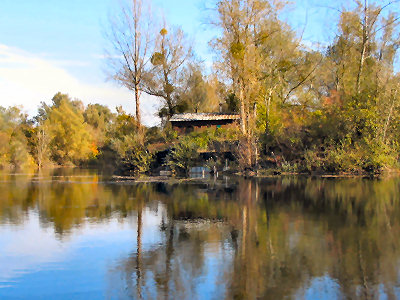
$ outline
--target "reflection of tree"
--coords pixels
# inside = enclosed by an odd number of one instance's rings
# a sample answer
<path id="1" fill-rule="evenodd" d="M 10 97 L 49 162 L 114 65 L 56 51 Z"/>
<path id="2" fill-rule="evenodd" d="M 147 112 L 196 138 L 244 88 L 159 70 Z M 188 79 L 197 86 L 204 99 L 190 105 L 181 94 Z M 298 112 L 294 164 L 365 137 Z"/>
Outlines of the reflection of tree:
<path id="1" fill-rule="evenodd" d="M 225 298 L 268 298 L 277 299 L 300 296 L 309 285 L 312 279 L 327 276 L 336 282 L 341 287 L 339 293 L 346 298 L 377 298 L 383 291 L 389 299 L 396 297 L 400 251 L 400 230 L 399 179 L 391 178 L 380 180 L 348 179 L 316 179 L 297 177 L 290 177 L 250 180 L 231 178 L 228 185 L 222 182 L 182 183 L 103 184 L 97 175 L 80 173 L 80 177 L 73 173 L 66 176 L 59 175 L 21 178 L 3 176 L 1 186 L 4 197 L 0 203 L 0 222 L 23 223 L 27 212 L 37 209 L 43 226 L 51 223 L 60 235 L 67 235 L 72 228 L 90 222 L 107 221 L 112 218 L 124 219 L 133 216 L 137 217 L 137 245 L 130 256 L 120 258 L 118 263 L 109 269 L 113 279 L 110 289 L 128 297 L 139 298 L 198 298 L 198 283 L 209 275 L 208 258 L 218 254 L 218 274 L 221 284 L 217 287 L 225 290 Z M 143 210 L 156 211 L 159 203 L 166 209 L 159 228 L 163 237 L 161 243 L 151 247 L 142 245 L 146 229 Z"/>
<path id="2" fill-rule="evenodd" d="M 88 222 L 107 221 L 112 218 L 125 218 L 131 215 L 136 215 L 138 208 L 142 206 L 152 198 L 153 186 L 149 184 L 126 185 L 112 184 L 104 184 L 99 182 L 99 176 L 92 172 L 68 173 L 72 171 L 66 169 L 67 175 L 60 174 L 58 169 L 48 174 L 38 174 L 38 176 L 22 177 L 3 175 L 5 183 L 1 186 L 4 196 L 0 204 L 0 219 L 8 219 L 14 223 L 22 223 L 27 214 L 27 210 L 37 210 L 41 221 L 43 225 L 53 224 L 56 232 L 61 236 L 66 234 L 72 229 Z"/>
<path id="3" fill-rule="evenodd" d="M 292 180 L 274 180 L 263 183 L 264 202 L 265 210 L 262 214 L 259 205 L 248 205 L 249 201 L 242 197 L 241 201 L 246 203 L 244 218 L 248 220 L 242 230 L 246 232 L 238 250 L 241 255 L 236 254 L 231 287 L 231 297 L 245 297 L 254 298 L 258 297 L 279 298 L 293 294 L 305 286 L 310 278 L 319 277 L 328 274 L 339 282 L 343 293 L 350 298 L 377 298 L 380 283 L 385 287 L 387 295 L 393 295 L 397 280 L 396 273 L 397 263 L 390 265 L 399 255 L 399 243 L 392 238 L 395 234 L 394 230 L 399 224 L 399 211 L 389 199 L 394 200 L 399 189 L 398 180 L 360 182 L 361 186 L 358 194 L 350 189 L 350 193 L 346 194 L 342 189 L 350 185 L 357 185 L 353 180 L 336 181 L 312 180 L 303 181 L 297 178 Z M 258 217 L 257 225 L 250 222 Z M 382 203 L 387 197 L 388 205 Z M 309 197 L 309 192 L 318 193 Z M 394 221 L 397 226 L 389 225 Z M 350 195 L 346 200 L 343 195 Z M 375 206 L 376 210 L 368 209 Z M 393 254 L 390 258 L 386 254 Z"/>
<path id="4" fill-rule="evenodd" d="M 174 247 L 173 243 L 174 233 L 174 221 L 172 220 L 167 235 L 167 240 L 165 250 L 165 274 L 164 295 L 164 299 L 168 299 L 169 294 L 170 280 L 170 275 L 172 271 L 171 266 L 171 259 L 174 253 Z"/>
<path id="5" fill-rule="evenodd" d="M 141 260 L 142 236 L 142 206 L 138 206 L 137 229 L 137 241 L 136 262 L 136 274 L 137 280 L 136 284 L 137 290 L 137 295 L 140 300 L 142 298 L 141 287 L 142 283 L 141 282 L 142 275 L 141 274 L 141 268 L 142 268 L 141 264 Z"/>
<path id="6" fill-rule="evenodd" d="M 221 238 L 221 231 L 226 239 L 229 235 L 229 227 L 216 223 L 208 223 L 200 224 L 187 221 L 174 221 L 172 225 L 165 231 L 164 242 L 162 245 L 148 249 L 142 257 L 142 276 L 143 280 L 140 288 L 143 292 L 143 298 L 160 299 L 196 299 L 200 298 L 196 285 L 202 282 L 203 278 L 210 270 L 207 268 L 206 245 Z M 110 289 L 113 290 L 112 294 L 117 294 L 116 290 L 128 285 L 128 291 L 138 290 L 137 284 L 137 280 L 132 280 L 135 276 L 135 271 L 137 267 L 133 260 L 127 257 L 121 259 L 111 271 L 114 275 L 110 278 L 114 279 L 110 284 Z M 121 285 L 115 284 L 114 280 L 118 280 L 122 277 L 124 281 Z M 228 261 L 225 262 L 221 261 L 221 266 L 228 269 Z M 224 269 L 220 269 L 219 272 L 221 281 Z M 134 298 L 140 298 L 135 294 L 128 294 Z M 202 228 L 201 233 L 198 227 Z M 214 255 L 211 250 L 210 255 Z M 130 255 L 132 258 L 135 254 Z"/>

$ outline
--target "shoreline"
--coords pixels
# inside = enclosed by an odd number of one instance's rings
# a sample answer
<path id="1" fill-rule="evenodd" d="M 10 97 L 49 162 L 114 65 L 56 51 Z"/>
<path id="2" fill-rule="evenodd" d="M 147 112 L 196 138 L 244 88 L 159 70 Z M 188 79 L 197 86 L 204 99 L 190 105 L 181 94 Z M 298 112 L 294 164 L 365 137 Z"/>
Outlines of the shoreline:
<path id="1" fill-rule="evenodd" d="M 98 171 L 100 175 L 108 176 L 113 182 L 120 181 L 151 182 L 163 182 L 168 181 L 187 182 L 205 179 L 212 179 L 215 177 L 213 173 L 208 173 L 203 177 L 199 176 L 193 177 L 188 176 L 172 175 L 141 174 L 133 175 L 116 174 L 107 169 L 94 167 L 92 168 L 72 166 L 52 166 L 43 168 L 11 170 L 7 168 L 0 170 L 0 174 L 17 175 L 32 175 L 60 170 L 87 170 Z M 230 177 L 257 178 L 276 178 L 290 176 L 316 178 L 383 178 L 400 176 L 400 169 L 388 169 L 384 170 L 380 173 L 332 173 L 314 172 L 310 173 L 304 172 L 282 172 L 276 169 L 261 169 L 257 172 L 252 171 L 248 172 L 225 172 L 221 171 L 216 178 Z M 75 176 L 72 174 L 59 175 L 62 176 Z"/>

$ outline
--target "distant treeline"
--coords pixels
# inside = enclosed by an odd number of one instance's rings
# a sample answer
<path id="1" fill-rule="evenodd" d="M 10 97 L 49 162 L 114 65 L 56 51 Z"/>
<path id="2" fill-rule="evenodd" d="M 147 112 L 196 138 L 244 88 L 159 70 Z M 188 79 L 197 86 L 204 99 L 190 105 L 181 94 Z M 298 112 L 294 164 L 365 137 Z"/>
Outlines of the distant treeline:
<path id="1" fill-rule="evenodd" d="M 134 117 L 124 112 L 121 108 L 117 108 L 117 113 L 113 113 L 108 107 L 97 104 L 91 104 L 85 107 L 80 100 L 71 100 L 68 95 L 58 93 L 53 97 L 51 105 L 42 103 L 36 116 L 30 119 L 23 113 L 19 107 L 0 108 L 0 168 L 15 168 L 53 166 L 57 165 L 68 166 L 87 165 L 101 158 L 114 164 L 124 156 L 127 149 L 134 150 L 136 145 L 139 149 L 144 149 L 144 145 L 140 146 L 142 137 L 137 134 L 137 125 Z M 146 133 L 154 131 L 154 137 L 161 131 L 157 128 L 152 129 L 146 129 Z M 108 155 L 108 160 L 103 158 Z"/>

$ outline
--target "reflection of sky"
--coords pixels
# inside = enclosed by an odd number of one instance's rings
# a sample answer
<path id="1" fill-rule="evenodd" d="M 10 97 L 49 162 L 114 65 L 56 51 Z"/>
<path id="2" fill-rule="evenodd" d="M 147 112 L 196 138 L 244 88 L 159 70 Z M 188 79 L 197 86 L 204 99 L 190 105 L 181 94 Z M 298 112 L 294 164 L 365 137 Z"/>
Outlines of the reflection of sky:
<path id="1" fill-rule="evenodd" d="M 329 299 L 345 299 L 345 295 L 342 293 L 341 288 L 337 281 L 328 275 L 324 275 L 324 276 L 312 278 L 307 286 L 299 291 L 295 296 L 296 299 L 316 300 Z M 385 291 L 384 285 L 380 284 L 377 290 L 379 295 L 373 295 L 378 299 L 388 299 L 390 298 Z M 396 299 L 400 299 L 400 289 L 395 287 L 394 287 L 393 291 Z M 358 297 L 363 298 L 362 290 L 360 285 L 358 292 Z M 374 290 L 374 286 L 370 286 L 370 291 Z"/>
<path id="2" fill-rule="evenodd" d="M 136 246 L 136 219 L 127 219 L 122 222 L 114 219 L 107 223 L 87 224 L 72 232 L 66 240 L 61 241 L 57 239 L 53 229 L 41 228 L 37 213 L 30 212 L 23 226 L 0 225 L 0 298 L 14 297 L 35 298 L 45 297 L 71 299 L 104 297 L 105 277 L 107 266 L 122 256 L 128 256 Z M 147 209 L 143 213 L 143 251 L 159 242 L 161 238 L 158 228 L 163 210 L 159 206 L 157 214 Z"/>
<path id="3" fill-rule="evenodd" d="M 225 268 L 228 264 L 232 264 L 233 256 L 231 249 L 227 250 L 219 247 L 218 249 L 219 251 L 215 253 L 215 247 L 210 248 L 206 247 L 205 252 L 211 255 L 207 255 L 205 259 L 205 269 L 204 276 L 199 281 L 196 292 L 197 295 L 202 295 L 204 299 L 225 299 L 225 292 L 227 288 L 226 281 L 223 281 L 224 275 L 220 273 L 226 271 Z"/>
<path id="4" fill-rule="evenodd" d="M 305 289 L 298 292 L 295 298 L 298 299 L 316 300 L 327 299 L 343 299 L 344 297 L 340 291 L 340 285 L 333 279 L 330 276 L 326 275 L 325 276 L 312 278 L 309 283 L 305 288 Z"/>

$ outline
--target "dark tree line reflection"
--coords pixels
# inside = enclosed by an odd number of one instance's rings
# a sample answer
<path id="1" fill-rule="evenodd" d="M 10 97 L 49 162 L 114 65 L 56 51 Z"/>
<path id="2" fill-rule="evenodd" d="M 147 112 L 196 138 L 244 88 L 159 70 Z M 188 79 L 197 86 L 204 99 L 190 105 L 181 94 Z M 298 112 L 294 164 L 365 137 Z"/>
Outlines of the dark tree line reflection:
<path id="1" fill-rule="evenodd" d="M 342 298 L 357 299 L 375 299 L 384 294 L 389 300 L 399 297 L 400 235 L 400 178 L 388 178 L 379 180 L 288 177 L 247 180 L 240 178 L 201 182 L 142 183 L 112 182 L 101 176 L 82 172 L 78 174 L 51 174 L 28 177 L 1 175 L 0 223 L 23 224 L 28 211 L 37 209 L 43 226 L 53 226 L 61 239 L 75 228 L 89 222 L 104 222 L 113 218 L 123 219 L 134 216 L 137 220 L 136 245 L 129 256 L 122 257 L 108 269 L 109 296 L 119 298 L 170 299 L 199 298 L 206 293 L 211 297 L 233 299 L 253 299 L 260 298 L 277 299 L 302 297 L 315 278 L 327 277 L 338 286 L 335 294 Z M 143 247 L 142 243 L 145 223 L 143 209 L 157 211 L 162 204 L 166 212 L 160 218 L 159 230 L 163 240 L 150 247 Z"/>

